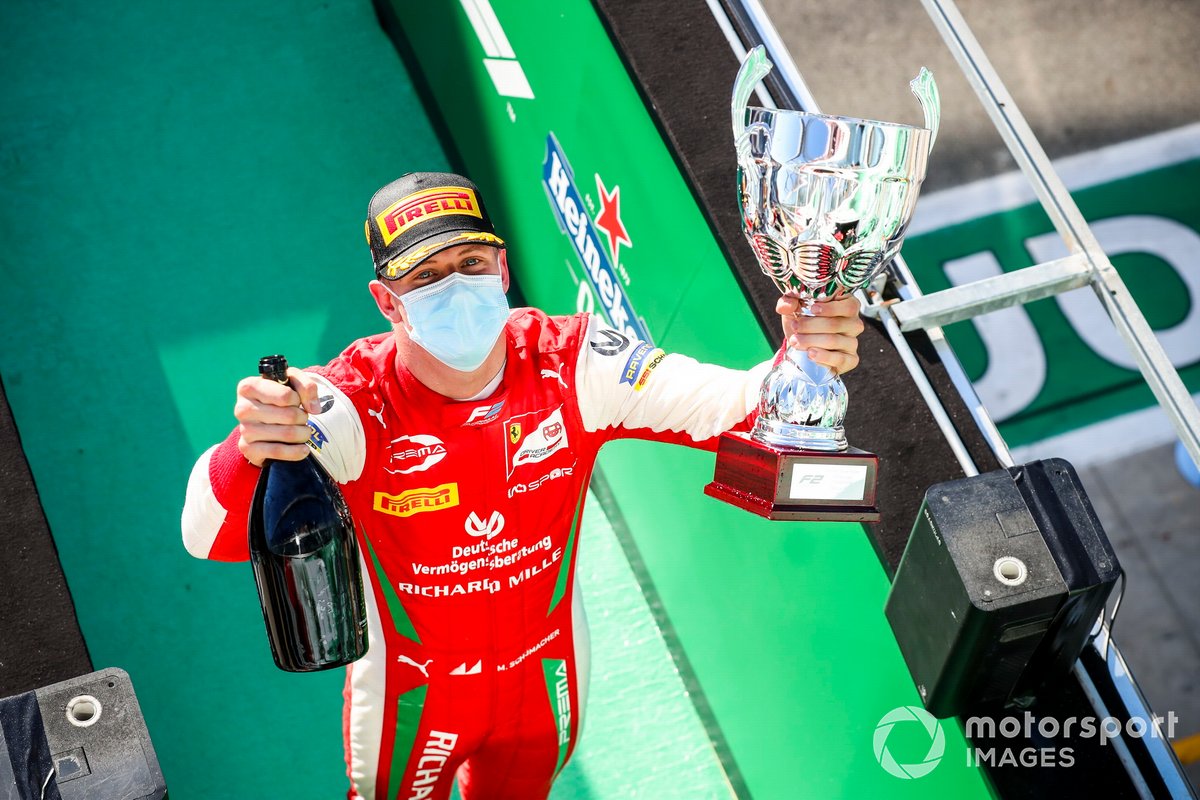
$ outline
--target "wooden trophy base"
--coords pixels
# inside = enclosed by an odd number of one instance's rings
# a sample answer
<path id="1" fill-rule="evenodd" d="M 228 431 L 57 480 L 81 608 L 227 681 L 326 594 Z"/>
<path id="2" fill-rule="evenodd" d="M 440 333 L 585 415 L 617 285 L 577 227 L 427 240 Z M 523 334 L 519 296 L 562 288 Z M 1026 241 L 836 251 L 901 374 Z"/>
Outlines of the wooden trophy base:
<path id="1" fill-rule="evenodd" d="M 878 456 L 853 448 L 840 452 L 786 449 L 755 441 L 748 433 L 727 433 L 720 436 L 716 459 L 714 480 L 703 489 L 705 494 L 770 519 L 874 522 L 881 518 L 876 502 Z"/>

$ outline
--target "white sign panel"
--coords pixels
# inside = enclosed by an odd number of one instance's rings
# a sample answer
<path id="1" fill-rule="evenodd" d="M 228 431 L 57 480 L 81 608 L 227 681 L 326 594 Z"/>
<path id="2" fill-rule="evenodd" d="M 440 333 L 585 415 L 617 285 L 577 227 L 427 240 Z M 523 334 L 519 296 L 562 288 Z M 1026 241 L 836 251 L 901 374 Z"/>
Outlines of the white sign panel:
<path id="1" fill-rule="evenodd" d="M 862 500 L 865 490 L 868 467 L 864 465 L 855 465 L 796 463 L 792 467 L 790 499 L 835 500 Z"/>

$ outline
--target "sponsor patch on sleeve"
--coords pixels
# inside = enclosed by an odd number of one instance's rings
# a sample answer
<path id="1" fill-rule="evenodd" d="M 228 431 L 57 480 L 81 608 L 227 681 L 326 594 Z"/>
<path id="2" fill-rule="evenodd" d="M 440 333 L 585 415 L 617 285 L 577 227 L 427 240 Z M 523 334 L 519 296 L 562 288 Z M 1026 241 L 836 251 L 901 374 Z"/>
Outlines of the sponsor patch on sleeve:
<path id="1" fill-rule="evenodd" d="M 642 391 L 645 387 L 653 371 L 662 361 L 665 357 L 666 353 L 661 349 L 655 349 L 646 359 L 645 366 L 636 382 L 634 387 L 635 391 Z"/>
<path id="2" fill-rule="evenodd" d="M 630 339 L 626 336 L 613 329 L 603 328 L 596 331 L 596 336 L 590 342 L 590 347 L 599 354 L 605 356 L 614 356 L 625 350 L 630 344 Z"/>
<path id="3" fill-rule="evenodd" d="M 641 342 L 629 356 L 622 371 L 619 383 L 631 385 L 635 384 L 645 365 L 648 357 L 654 349 L 652 344 Z"/>
<path id="4" fill-rule="evenodd" d="M 326 434 L 318 424 L 310 417 L 307 424 L 312 432 L 311 436 L 307 443 L 310 448 L 316 452 L 320 452 L 329 440 Z"/>

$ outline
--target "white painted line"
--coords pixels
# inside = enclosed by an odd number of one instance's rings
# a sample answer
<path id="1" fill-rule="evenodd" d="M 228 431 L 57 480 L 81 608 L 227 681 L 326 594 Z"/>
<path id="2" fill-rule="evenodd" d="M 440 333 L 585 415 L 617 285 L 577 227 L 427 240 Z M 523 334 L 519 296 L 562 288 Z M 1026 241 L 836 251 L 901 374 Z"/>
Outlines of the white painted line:
<path id="1" fill-rule="evenodd" d="M 470 20 L 481 42 L 490 41 L 491 49 L 484 43 L 484 49 L 489 57 L 515 58 L 515 54 L 499 21 L 493 9 L 488 0 L 461 0 Z"/>
<path id="2" fill-rule="evenodd" d="M 1065 459 L 1078 469 L 1107 463 L 1155 447 L 1177 441 L 1178 435 L 1161 406 L 1154 406 L 1115 417 L 1033 443 L 1013 448 L 1012 453 L 1015 463 L 1021 464 L 1034 460 L 1056 457 Z M 1193 400 L 1200 406 L 1200 393 L 1193 394 Z"/>
<path id="3" fill-rule="evenodd" d="M 1055 160 L 1053 166 L 1069 191 L 1075 191 L 1200 157 L 1200 122 L 1183 127 Z M 922 196 L 913 220 L 906 235 L 911 237 L 1037 202 L 1032 186 L 1021 171 L 1014 171 Z"/>
<path id="4" fill-rule="evenodd" d="M 502 96 L 514 98 L 533 99 L 534 95 L 519 62 L 514 60 L 505 60 L 486 58 L 483 62 L 488 71 L 498 93 Z"/>
<path id="5" fill-rule="evenodd" d="M 488 57 L 500 57 L 500 52 L 488 26 L 476 4 L 475 0 L 461 0 L 461 4 L 475 33 Z"/>
<path id="6" fill-rule="evenodd" d="M 499 21 L 491 5 L 489 0 L 474 0 L 488 28 L 491 32 L 499 51 L 500 56 L 506 58 L 516 58 L 515 54 Z"/>

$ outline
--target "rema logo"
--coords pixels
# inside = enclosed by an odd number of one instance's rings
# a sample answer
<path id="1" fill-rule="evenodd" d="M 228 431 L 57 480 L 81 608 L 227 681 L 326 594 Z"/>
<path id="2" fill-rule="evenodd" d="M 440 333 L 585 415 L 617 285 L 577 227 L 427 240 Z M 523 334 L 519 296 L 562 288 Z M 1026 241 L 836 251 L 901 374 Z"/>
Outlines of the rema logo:
<path id="1" fill-rule="evenodd" d="M 554 772 L 556 777 L 565 762 L 570 743 L 571 709 L 566 661 L 561 659 L 542 659 L 543 670 L 551 707 L 553 712 L 558 736 L 558 754 Z"/>
<path id="2" fill-rule="evenodd" d="M 651 338 L 642 320 L 638 317 L 622 287 L 622 283 L 614 271 L 606 250 L 602 245 L 574 180 L 574 173 L 554 134 L 547 135 L 547 151 L 543 169 L 543 181 L 551 206 L 561 229 L 570 240 L 578 258 L 584 267 L 584 272 L 593 294 L 599 301 L 610 324 L 634 339 L 650 342 Z"/>
<path id="3" fill-rule="evenodd" d="M 920 707 L 906 706 L 893 709 L 882 717 L 875 730 L 873 738 L 873 751 L 878 762 L 889 774 L 902 779 L 913 779 L 922 777 L 930 773 L 940 762 L 945 750 L 945 737 L 937 719 Z M 896 725 L 914 723 L 922 726 L 931 739 L 927 753 L 919 763 L 899 764 L 887 747 L 887 741 L 890 733 Z"/>

